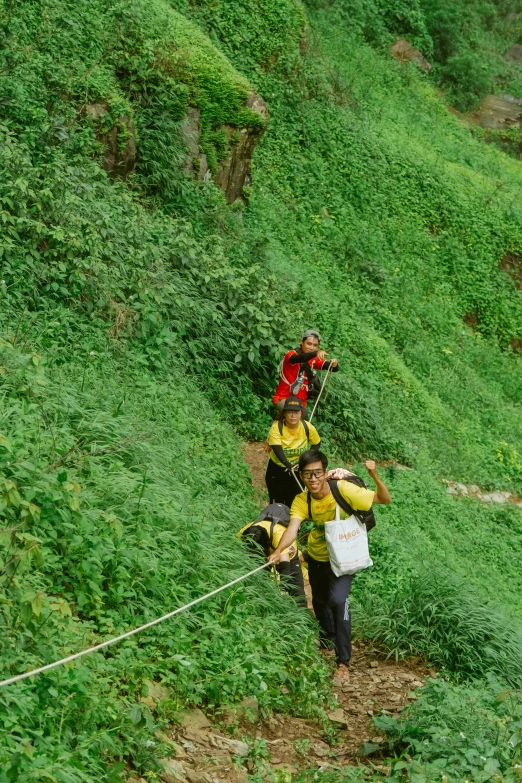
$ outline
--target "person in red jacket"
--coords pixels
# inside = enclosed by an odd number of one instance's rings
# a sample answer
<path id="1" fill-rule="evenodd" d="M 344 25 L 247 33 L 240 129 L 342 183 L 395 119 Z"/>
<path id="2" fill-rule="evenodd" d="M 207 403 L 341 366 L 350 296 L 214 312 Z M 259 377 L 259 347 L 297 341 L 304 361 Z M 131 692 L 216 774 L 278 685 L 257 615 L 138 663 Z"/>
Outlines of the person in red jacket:
<path id="1" fill-rule="evenodd" d="M 301 342 L 298 348 L 288 351 L 285 355 L 280 365 L 280 380 L 273 398 L 273 402 L 278 411 L 282 411 L 286 399 L 291 396 L 300 397 L 305 407 L 307 402 L 309 383 L 315 370 L 326 370 L 330 369 L 334 372 L 338 370 L 338 364 L 336 359 L 327 360 L 325 351 L 319 349 L 320 341 L 320 335 L 318 331 L 311 329 L 304 332 Z"/>

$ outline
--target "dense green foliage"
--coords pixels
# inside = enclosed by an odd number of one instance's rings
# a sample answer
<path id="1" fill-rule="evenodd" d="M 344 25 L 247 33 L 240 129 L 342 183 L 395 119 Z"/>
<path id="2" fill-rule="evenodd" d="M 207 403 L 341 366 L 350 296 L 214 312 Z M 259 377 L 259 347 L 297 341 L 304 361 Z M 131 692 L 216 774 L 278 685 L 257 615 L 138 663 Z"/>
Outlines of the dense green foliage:
<path id="1" fill-rule="evenodd" d="M 509 783 L 519 780 L 522 757 L 522 710 L 518 695 L 504 688 L 491 676 L 486 682 L 475 683 L 465 688 L 432 679 L 425 687 L 420 698 L 399 721 L 384 717 L 376 720 L 377 727 L 385 731 L 391 740 L 389 749 L 402 750 L 403 759 L 393 765 L 394 778 L 400 779 L 403 770 L 420 783 L 444 775 L 448 781 L 470 778 L 479 783 L 500 777 Z M 408 756 L 403 752 L 406 745 Z"/>
<path id="2" fill-rule="evenodd" d="M 413 2 L 377 0 L 344 0 L 337 4 L 341 15 L 351 27 L 355 27 L 367 42 L 380 48 L 388 47 L 396 38 L 406 36 L 407 40 L 421 51 L 433 66 L 431 78 L 444 89 L 448 99 L 463 111 L 473 108 L 483 96 L 496 90 L 498 81 L 504 85 L 518 78 L 517 68 L 511 68 L 502 58 L 504 51 L 518 39 L 519 33 L 515 20 L 520 7 L 515 0 L 477 2 L 437 0 L 417 0 Z"/>
<path id="3" fill-rule="evenodd" d="M 45 375 L 38 356 L 1 342 L 3 432 L 0 440 L 2 529 L 1 609 L 4 632 L 1 645 L 3 671 L 21 672 L 149 621 L 251 569 L 248 558 L 234 535 L 238 527 L 257 512 L 247 495 L 246 467 L 241 462 L 239 445 L 194 387 L 178 371 L 153 379 L 101 355 L 88 356 L 85 365 L 70 363 Z M 29 683 L 9 687 L 0 694 L 0 723 L 4 738 L 0 751 L 0 764 L 5 780 L 24 779 L 36 770 L 57 780 L 117 779 L 119 757 L 131 758 L 138 771 L 154 770 L 154 759 L 144 744 L 146 737 L 185 701 L 215 706 L 249 693 L 259 694 L 260 703 L 281 709 L 290 704 L 312 715 L 317 709 L 314 702 L 325 690 L 325 673 L 319 665 L 307 614 L 298 613 L 292 636 L 281 636 L 278 612 L 285 611 L 276 588 L 262 574 L 194 610 L 69 669 L 62 667 Z M 158 719 L 138 704 L 145 678 L 159 677 L 174 688 L 175 697 Z M 288 695 L 282 695 L 278 687 L 285 684 Z"/>
<path id="4" fill-rule="evenodd" d="M 1 666 L 7 676 L 145 621 L 249 569 L 252 562 L 233 535 L 255 513 L 236 435 L 265 437 L 278 360 L 305 326 L 316 325 L 341 366 L 316 421 L 333 460 L 373 457 L 406 463 L 412 471 L 386 470 L 395 504 L 381 512 L 372 543 L 375 570 L 357 578 L 354 599 L 358 631 L 396 656 L 419 652 L 460 678 L 460 685 L 431 684 L 403 725 L 388 727 L 398 750 L 411 741 L 416 763 L 438 766 L 441 724 L 463 714 L 480 687 L 464 682 L 487 675 L 517 686 L 521 675 L 520 508 L 483 506 L 473 500 L 446 497 L 441 477 L 522 493 L 521 340 L 522 177 L 519 164 L 457 123 L 433 86 L 441 83 L 463 108 L 492 86 L 504 47 L 515 39 L 502 20 L 511 8 L 483 3 L 312 3 L 306 9 L 296 0 L 165 2 L 89 0 L 4 0 L 0 5 L 3 47 L 0 55 L 1 349 Z M 145 773 L 156 764 L 145 739 L 184 702 L 218 705 L 255 691 L 264 707 L 314 714 L 324 701 L 326 676 L 314 650 L 310 620 L 261 575 L 236 591 L 106 653 L 0 694 L 0 719 L 10 734 L 0 751 L 1 782 L 45 777 L 65 783 L 117 779 L 122 759 Z M 244 101 L 252 88 L 265 98 L 272 118 L 255 154 L 249 203 L 227 206 L 213 182 L 194 183 L 181 128 L 188 106 L 201 111 L 201 146 L 213 172 L 226 152 L 223 125 L 238 129 L 258 122 Z M 130 132 L 124 117 L 136 127 L 137 167 L 124 183 L 101 169 L 104 135 L 116 126 L 122 150 Z M 391 59 L 388 47 L 396 35 L 405 35 L 435 62 L 429 77 Z M 156 719 L 137 704 L 146 677 L 162 679 L 173 687 L 173 703 Z M 491 681 L 478 701 L 485 713 L 483 745 L 504 713 L 493 702 L 502 686 Z M 455 745 L 455 777 L 480 774 L 464 767 L 472 748 Z M 515 755 L 482 752 L 505 773 Z M 101 102 L 108 110 L 95 121 L 87 108 Z M 512 66 L 503 75 L 514 83 L 522 77 Z M 405 764 L 402 774 L 431 776 Z M 293 634 L 280 632 L 290 614 Z M 489 58 L 486 70 L 476 67 L 481 55 Z"/>

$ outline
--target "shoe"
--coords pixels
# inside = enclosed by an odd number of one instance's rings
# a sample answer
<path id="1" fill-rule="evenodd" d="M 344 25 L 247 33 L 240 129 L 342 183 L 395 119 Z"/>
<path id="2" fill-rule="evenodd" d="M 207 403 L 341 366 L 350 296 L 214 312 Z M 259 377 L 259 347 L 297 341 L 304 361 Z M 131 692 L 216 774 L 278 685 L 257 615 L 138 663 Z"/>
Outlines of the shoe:
<path id="1" fill-rule="evenodd" d="M 344 682 L 349 681 L 350 677 L 350 673 L 349 664 L 339 663 L 335 672 L 334 677 L 335 678 L 339 679 Z"/>

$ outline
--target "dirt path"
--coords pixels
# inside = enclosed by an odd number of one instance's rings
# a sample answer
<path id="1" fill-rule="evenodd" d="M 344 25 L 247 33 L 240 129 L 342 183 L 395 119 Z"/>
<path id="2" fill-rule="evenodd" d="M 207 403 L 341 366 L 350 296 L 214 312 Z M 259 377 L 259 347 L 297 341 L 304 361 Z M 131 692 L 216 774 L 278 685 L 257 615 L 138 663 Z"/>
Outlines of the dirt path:
<path id="1" fill-rule="evenodd" d="M 317 722 L 275 713 L 261 721 L 256 697 L 247 698 L 233 710 L 209 717 L 196 708 L 180 714 L 181 723 L 156 736 L 167 750 L 160 776 L 164 783 L 248 783 L 248 773 L 256 772 L 267 783 L 290 780 L 301 771 L 343 767 L 369 761 L 378 769 L 389 772 L 383 765 L 380 747 L 384 741 L 372 723 L 372 715 L 386 714 L 395 716 L 415 698 L 414 689 L 422 684 L 427 671 L 415 662 L 397 664 L 378 660 L 365 645 L 355 644 L 350 682 L 341 686 L 334 681 L 333 692 L 339 706 L 328 714 L 336 731 L 336 744 L 328 744 L 320 726 Z M 147 696 L 144 700 L 153 711 L 157 708 L 155 702 L 168 697 L 162 686 L 150 682 L 149 693 L 156 693 L 155 697 Z M 133 777 L 131 772 L 126 783 L 147 783 L 146 779 Z"/>
<path id="2" fill-rule="evenodd" d="M 265 448 L 265 444 L 258 442 L 242 442 L 241 447 L 243 457 L 250 470 L 251 476 L 256 498 L 260 504 L 264 504 L 268 502 L 268 495 L 265 483 L 265 474 L 269 455 Z"/>
<path id="3" fill-rule="evenodd" d="M 522 508 L 522 498 L 515 493 L 507 491 L 496 491 L 488 492 L 475 485 L 467 485 L 444 478 L 438 479 L 446 485 L 448 494 L 456 496 L 473 498 L 485 503 L 503 504 L 510 503 Z M 252 482 L 260 503 L 267 502 L 266 488 L 264 478 L 268 456 L 264 443 L 255 442 L 251 443 L 246 442 L 242 444 L 242 450 L 245 461 L 249 466 L 252 477 Z M 397 469 L 411 471 L 409 467 L 390 461 L 385 461 L 377 464 L 384 467 L 394 465 Z M 351 468 L 351 464 L 346 464 L 345 467 Z"/>

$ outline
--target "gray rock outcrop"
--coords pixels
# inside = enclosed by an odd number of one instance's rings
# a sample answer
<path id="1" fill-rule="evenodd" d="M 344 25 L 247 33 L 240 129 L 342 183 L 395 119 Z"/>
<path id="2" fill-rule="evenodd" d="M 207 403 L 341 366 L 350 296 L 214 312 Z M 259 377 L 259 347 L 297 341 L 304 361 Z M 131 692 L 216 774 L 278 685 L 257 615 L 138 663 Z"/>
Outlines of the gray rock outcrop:
<path id="1" fill-rule="evenodd" d="M 474 118 L 482 128 L 490 130 L 505 129 L 514 126 L 522 127 L 522 99 L 516 97 L 509 94 L 504 93 L 499 95 L 488 95 L 482 102 L 479 108 L 475 114 Z"/>
<path id="2" fill-rule="evenodd" d="M 246 106 L 263 118 L 263 123 L 259 125 L 248 126 L 238 129 L 227 125 L 222 128 L 226 135 L 228 140 L 226 157 L 218 164 L 217 170 L 214 174 L 210 171 L 205 154 L 201 150 L 199 143 L 201 134 L 200 121 L 200 111 L 196 108 L 190 106 L 182 129 L 182 133 L 190 155 L 190 159 L 187 165 L 197 180 L 204 182 L 212 178 L 218 187 L 224 192 L 227 203 L 231 203 L 244 196 L 243 188 L 251 183 L 250 167 L 254 150 L 266 127 L 269 117 L 268 110 L 264 101 L 256 92 L 250 92 Z"/>
<path id="3" fill-rule="evenodd" d="M 410 61 L 411 62 L 424 72 L 429 72 L 433 66 L 424 56 L 420 51 L 416 49 L 404 38 L 398 38 L 391 47 L 392 56 L 396 59 L 402 62 Z"/>
<path id="4" fill-rule="evenodd" d="M 515 44 L 508 49 L 504 56 L 504 59 L 509 62 L 514 62 L 522 64 L 522 45 L 518 44 Z"/>
<path id="5" fill-rule="evenodd" d="M 135 128 L 129 116 L 122 115 L 107 129 L 103 120 L 110 114 L 110 109 L 107 103 L 95 103 L 86 105 L 84 110 L 87 117 L 91 119 L 95 126 L 97 139 L 103 145 L 103 168 L 112 176 L 118 176 L 125 179 L 135 166 L 136 153 Z"/>

